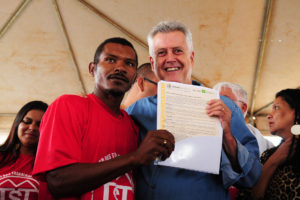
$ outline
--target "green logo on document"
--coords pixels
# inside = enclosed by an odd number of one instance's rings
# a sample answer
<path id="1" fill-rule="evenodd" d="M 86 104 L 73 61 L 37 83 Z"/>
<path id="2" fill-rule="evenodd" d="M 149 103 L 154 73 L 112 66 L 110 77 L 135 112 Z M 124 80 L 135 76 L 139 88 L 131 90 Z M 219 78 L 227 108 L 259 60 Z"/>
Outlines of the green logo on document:
<path id="1" fill-rule="evenodd" d="M 203 88 L 202 93 L 206 93 L 206 89 L 205 91 Z"/>

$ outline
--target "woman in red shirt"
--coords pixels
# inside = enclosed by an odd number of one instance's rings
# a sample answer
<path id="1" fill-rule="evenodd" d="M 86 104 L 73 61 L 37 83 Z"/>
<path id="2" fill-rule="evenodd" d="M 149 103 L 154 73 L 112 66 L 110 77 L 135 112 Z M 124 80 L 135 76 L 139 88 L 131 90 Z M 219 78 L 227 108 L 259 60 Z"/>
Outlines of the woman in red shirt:
<path id="1" fill-rule="evenodd" d="M 0 147 L 0 195 L 6 199 L 19 199 L 30 200 L 38 198 L 39 182 L 32 175 L 33 166 L 40 133 L 39 128 L 42 117 L 48 106 L 47 104 L 41 101 L 31 101 L 22 107 L 17 114 L 7 139 Z"/>

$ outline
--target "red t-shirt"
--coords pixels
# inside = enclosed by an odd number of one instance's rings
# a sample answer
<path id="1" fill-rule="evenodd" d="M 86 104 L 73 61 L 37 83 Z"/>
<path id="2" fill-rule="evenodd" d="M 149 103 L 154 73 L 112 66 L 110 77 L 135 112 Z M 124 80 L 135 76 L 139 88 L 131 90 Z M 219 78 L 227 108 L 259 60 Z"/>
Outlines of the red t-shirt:
<path id="1" fill-rule="evenodd" d="M 124 110 L 121 110 L 121 114 L 117 115 L 98 98 L 93 93 L 86 97 L 82 97 L 73 95 L 64 95 L 60 97 L 51 104 L 43 117 L 40 129 L 41 134 L 33 173 L 38 174 L 60 167 L 76 163 L 90 163 L 101 162 L 127 154 L 136 150 L 138 143 L 138 130 L 129 116 Z M 109 182 L 95 190 L 82 195 L 79 199 L 134 199 L 134 193 L 135 185 L 131 171 Z M 47 191 L 40 191 L 41 194 Z"/>
<path id="2" fill-rule="evenodd" d="M 32 172 L 34 160 L 34 156 L 24 155 L 20 155 L 16 162 L 12 163 L 0 168 L 0 199 L 7 199 L 7 200 L 11 199 L 30 200 L 37 200 L 38 198 L 39 186 L 39 182 L 36 178 L 32 177 Z"/>

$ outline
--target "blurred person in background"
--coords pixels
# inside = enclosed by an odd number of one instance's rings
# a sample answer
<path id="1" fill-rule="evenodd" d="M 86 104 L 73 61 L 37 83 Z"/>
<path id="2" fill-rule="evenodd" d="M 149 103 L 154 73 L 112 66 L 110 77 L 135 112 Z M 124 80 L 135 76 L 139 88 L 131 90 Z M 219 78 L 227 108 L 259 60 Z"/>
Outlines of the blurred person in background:
<path id="1" fill-rule="evenodd" d="M 218 90 L 220 95 L 225 96 L 231 99 L 241 110 L 244 116 L 245 117 L 246 117 L 248 108 L 248 95 L 245 89 L 241 86 L 240 85 L 228 82 L 221 82 L 216 84 L 213 88 L 213 89 Z M 259 150 L 260 155 L 266 150 L 271 148 L 274 147 L 273 143 L 264 138 L 260 131 L 248 122 L 247 126 L 250 131 L 255 137 L 258 144 Z M 230 196 L 232 200 L 235 199 L 237 192 L 238 194 L 238 190 L 235 186 L 230 186 L 229 188 Z"/>
<path id="2" fill-rule="evenodd" d="M 228 82 L 221 82 L 217 84 L 212 88 L 219 91 L 220 95 L 225 96 L 229 98 L 236 103 L 241 110 L 244 116 L 245 117 L 246 117 L 248 108 L 248 95 L 245 89 L 241 86 L 240 85 Z M 259 148 L 260 155 L 266 150 L 271 148 L 274 147 L 273 143 L 270 141 L 264 138 L 260 131 L 248 122 L 247 126 L 251 132 L 256 138 Z"/>
<path id="3" fill-rule="evenodd" d="M 136 79 L 130 90 L 129 89 L 128 93 L 122 105 L 125 109 L 138 100 L 144 98 L 144 97 L 153 96 L 157 94 L 157 84 L 158 80 L 156 76 L 152 70 L 151 65 L 150 63 L 143 63 L 137 70 L 137 74 Z"/>
<path id="4" fill-rule="evenodd" d="M 7 139 L 0 147 L 0 183 L 1 199 L 38 199 L 39 186 L 39 182 L 36 178 L 32 177 L 32 173 L 40 132 L 40 124 L 42 117 L 48 106 L 47 104 L 41 101 L 31 101 L 22 107 L 17 114 Z"/>
<path id="5" fill-rule="evenodd" d="M 268 118 L 271 134 L 282 137 L 282 141 L 279 146 L 265 151 L 261 157 L 261 162 L 263 166 L 262 174 L 257 184 L 253 188 L 251 194 L 247 194 L 245 191 L 239 194 L 238 199 L 300 199 L 300 146 L 299 142 L 300 126 L 300 89 L 286 89 L 276 93 L 276 98 L 273 104 L 272 111 L 268 116 Z"/>

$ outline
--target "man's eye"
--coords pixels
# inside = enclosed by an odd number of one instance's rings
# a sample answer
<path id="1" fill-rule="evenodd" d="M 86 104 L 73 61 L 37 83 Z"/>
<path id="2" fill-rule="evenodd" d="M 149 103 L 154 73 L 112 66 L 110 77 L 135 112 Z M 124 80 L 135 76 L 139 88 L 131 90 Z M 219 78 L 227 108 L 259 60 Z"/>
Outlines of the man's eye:
<path id="1" fill-rule="evenodd" d="M 106 62 L 107 61 L 110 63 L 114 63 L 115 61 L 115 59 L 111 58 L 106 58 Z"/>
<path id="2" fill-rule="evenodd" d="M 180 49 L 175 49 L 174 51 L 176 54 L 184 52 Z"/>
<path id="3" fill-rule="evenodd" d="M 125 64 L 131 67 L 135 67 L 135 64 L 132 62 L 128 62 Z"/>
<path id="4" fill-rule="evenodd" d="M 167 53 L 164 51 L 158 51 L 157 54 L 157 56 L 163 56 Z"/>

